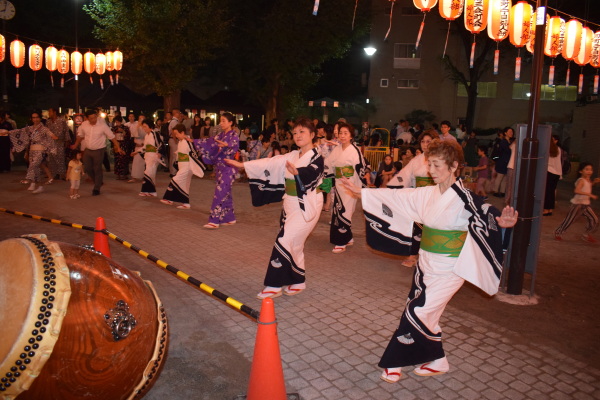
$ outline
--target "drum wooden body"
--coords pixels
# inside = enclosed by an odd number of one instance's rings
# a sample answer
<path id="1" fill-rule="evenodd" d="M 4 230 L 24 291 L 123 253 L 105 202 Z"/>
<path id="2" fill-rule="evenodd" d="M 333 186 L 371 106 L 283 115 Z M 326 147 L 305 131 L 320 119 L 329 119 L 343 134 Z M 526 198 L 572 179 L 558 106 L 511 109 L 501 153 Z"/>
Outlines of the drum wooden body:
<path id="1" fill-rule="evenodd" d="M 0 322 L 3 334 L 0 343 L 0 398 L 5 399 L 77 399 L 126 399 L 141 398 L 150 388 L 163 366 L 168 344 L 167 319 L 162 305 L 151 284 L 142 280 L 137 274 L 101 255 L 73 245 L 48 241 L 44 235 L 0 241 Z"/>

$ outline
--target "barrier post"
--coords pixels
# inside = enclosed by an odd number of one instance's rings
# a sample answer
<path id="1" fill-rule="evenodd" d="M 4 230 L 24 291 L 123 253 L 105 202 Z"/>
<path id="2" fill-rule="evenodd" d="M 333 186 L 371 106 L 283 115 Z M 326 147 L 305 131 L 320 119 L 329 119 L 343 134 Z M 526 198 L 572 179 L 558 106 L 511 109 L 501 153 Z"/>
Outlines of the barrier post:
<path id="1" fill-rule="evenodd" d="M 109 249 L 108 238 L 105 232 L 106 228 L 105 222 L 102 217 L 98 217 L 96 221 L 93 246 L 96 251 L 98 251 L 108 258 L 111 258 L 110 247 Z"/>

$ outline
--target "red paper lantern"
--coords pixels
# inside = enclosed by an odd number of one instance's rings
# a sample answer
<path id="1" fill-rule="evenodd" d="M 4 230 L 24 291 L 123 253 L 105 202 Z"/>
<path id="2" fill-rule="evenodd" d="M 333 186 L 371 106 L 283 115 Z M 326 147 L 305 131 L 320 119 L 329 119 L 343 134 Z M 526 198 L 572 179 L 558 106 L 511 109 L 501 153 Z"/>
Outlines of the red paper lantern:
<path id="1" fill-rule="evenodd" d="M 531 26 L 529 38 L 526 44 L 526 48 L 529 52 L 533 54 L 534 52 L 534 48 L 536 36 L 536 24 L 537 12 L 535 12 L 531 14 L 530 28 Z"/>
<path id="2" fill-rule="evenodd" d="M 519 49 L 519 52 L 515 64 L 515 80 L 520 81 L 521 65 L 520 48 L 525 46 L 529 40 L 531 28 L 531 16 L 533 12 L 533 7 L 525 1 L 520 1 L 512 7 L 509 20 L 509 39 L 512 44 Z"/>
<path id="3" fill-rule="evenodd" d="M 566 60 L 570 61 L 574 59 L 578 55 L 581 45 L 582 25 L 580 21 L 572 19 L 566 23 L 565 28 L 565 32 L 564 43 L 562 51 L 562 55 Z"/>
<path id="4" fill-rule="evenodd" d="M 494 69 L 493 71 L 494 75 L 498 75 L 500 50 L 498 48 L 498 43 L 508 37 L 509 33 L 509 26 L 511 5 L 511 0 L 490 0 L 488 14 L 487 32 L 489 37 L 497 42 L 497 49 L 495 50 L 494 61 Z"/>
<path id="5" fill-rule="evenodd" d="M 16 87 L 19 88 L 19 74 L 18 69 L 24 66 L 25 59 L 25 46 L 23 42 L 17 39 L 11 42 L 10 49 L 10 53 L 11 63 L 13 67 L 17 68 L 16 79 Z"/>
<path id="6" fill-rule="evenodd" d="M 439 0 L 439 11 L 441 16 L 448 21 L 452 21 L 458 18 L 462 14 L 464 7 L 464 0 Z"/>
<path id="7" fill-rule="evenodd" d="M 562 57 L 569 61 L 567 70 L 566 79 L 566 86 L 570 86 L 570 61 L 574 60 L 579 53 L 581 46 L 581 38 L 583 27 L 581 22 L 574 19 L 570 19 L 565 25 L 565 30 L 564 41 L 562 51 Z"/>
<path id="8" fill-rule="evenodd" d="M 29 47 L 29 67 L 34 71 L 39 71 L 43 66 L 44 51 L 43 51 L 42 47 L 36 44 L 34 44 Z"/>
<path id="9" fill-rule="evenodd" d="M 84 54 L 84 59 L 83 63 L 84 69 L 89 75 L 90 79 L 90 83 L 93 83 L 92 75 L 91 75 L 95 70 L 95 55 L 90 51 L 89 51 Z"/>
<path id="10" fill-rule="evenodd" d="M 600 30 L 594 34 L 592 42 L 592 48 L 590 61 L 590 65 L 596 69 L 596 73 L 594 77 L 594 94 L 598 94 L 599 82 L 598 68 L 600 68 Z"/>
<path id="11" fill-rule="evenodd" d="M 565 22 L 561 17 L 555 16 L 548 19 L 546 26 L 544 49 L 544 55 L 554 58 L 561 53 L 564 37 L 564 32 Z M 554 73 L 555 69 L 554 64 L 554 60 L 552 60 L 552 64 L 549 68 L 549 72 L 548 85 L 554 85 Z"/>
<path id="12" fill-rule="evenodd" d="M 109 51 L 105 53 L 106 59 L 106 70 L 109 74 L 109 78 L 110 80 L 111 86 L 114 85 L 113 77 L 111 73 L 114 69 L 114 53 L 110 51 Z"/>
<path id="13" fill-rule="evenodd" d="M 58 67 L 58 51 L 55 47 L 51 46 L 46 49 L 45 53 L 46 63 L 46 68 L 51 72 L 56 71 Z"/>
<path id="14" fill-rule="evenodd" d="M 446 51 L 449 35 L 451 22 L 458 18 L 462 14 L 464 7 L 464 0 L 439 0 L 439 11 L 441 16 L 448 21 L 448 27 L 446 40 L 444 48 L 443 57 L 445 57 Z"/>
<path id="15" fill-rule="evenodd" d="M 96 73 L 100 75 L 100 84 L 102 89 L 104 89 L 103 82 L 101 75 L 105 73 L 106 71 L 106 56 L 102 53 L 98 53 L 95 58 L 96 62 L 96 67 L 95 69 Z"/>
<path id="16" fill-rule="evenodd" d="M 5 59 L 6 45 L 6 41 L 4 36 L 2 35 L 0 35 L 0 62 L 3 62 Z"/>
<path id="17" fill-rule="evenodd" d="M 473 34 L 473 35 L 477 34 L 485 29 L 487 25 L 487 19 L 489 0 L 465 0 L 465 9 L 464 18 L 465 28 Z M 471 50 L 470 61 L 470 68 L 473 68 L 476 44 L 474 36 Z"/>
<path id="18" fill-rule="evenodd" d="M 77 50 L 72 53 L 71 54 L 71 70 L 74 75 L 78 75 L 82 73 L 83 67 L 83 58 L 82 54 L 78 51 Z"/>
<path id="19" fill-rule="evenodd" d="M 66 50 L 62 49 L 58 51 L 58 69 L 57 67 L 58 72 L 62 74 L 61 81 L 61 87 L 64 87 L 64 75 L 68 73 L 69 72 L 70 62 L 69 64 L 70 54 Z"/>
<path id="20" fill-rule="evenodd" d="M 117 71 L 116 78 L 116 82 L 118 85 L 118 71 L 122 70 L 123 62 L 123 53 L 118 50 L 116 50 L 113 54 L 113 58 L 114 70 Z"/>
<path id="21" fill-rule="evenodd" d="M 592 48 L 592 44 L 594 36 L 594 32 L 588 27 L 583 27 L 582 30 L 580 42 L 580 49 L 578 54 L 574 60 L 578 65 L 583 66 L 589 63 L 591 59 Z"/>
<path id="22" fill-rule="evenodd" d="M 413 0 L 414 5 L 420 10 L 424 13 L 423 21 L 422 21 L 418 35 L 415 48 L 418 48 L 424 27 L 426 14 L 428 12 L 436 5 L 438 0 Z"/>

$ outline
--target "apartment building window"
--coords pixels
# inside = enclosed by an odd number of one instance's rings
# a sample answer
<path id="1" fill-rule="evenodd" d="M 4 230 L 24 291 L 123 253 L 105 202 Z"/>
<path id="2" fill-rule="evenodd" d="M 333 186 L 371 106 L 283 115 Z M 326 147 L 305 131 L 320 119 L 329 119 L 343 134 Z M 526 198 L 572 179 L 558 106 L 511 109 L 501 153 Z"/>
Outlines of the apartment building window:
<path id="1" fill-rule="evenodd" d="M 380 87 L 385 88 L 387 88 L 389 85 L 389 80 L 386 78 L 382 78 L 380 81 Z"/>
<path id="2" fill-rule="evenodd" d="M 554 86 L 543 84 L 540 91 L 540 99 L 550 101 L 577 101 L 577 86 L 552 85 Z M 512 99 L 519 99 L 528 100 L 530 97 L 530 83 L 513 83 L 513 90 Z"/>
<path id="3" fill-rule="evenodd" d="M 477 87 L 478 94 L 477 95 L 478 98 L 497 98 L 497 82 L 478 82 Z M 469 97 L 466 88 L 460 83 L 457 87 L 457 97 Z"/>
<path id="4" fill-rule="evenodd" d="M 419 81 L 415 79 L 398 79 L 397 82 L 397 88 L 400 89 L 418 89 L 419 87 Z"/>
<path id="5" fill-rule="evenodd" d="M 415 48 L 415 43 L 394 43 L 394 52 L 393 67 L 397 69 L 420 69 L 420 60 L 421 56 L 420 49 Z"/>

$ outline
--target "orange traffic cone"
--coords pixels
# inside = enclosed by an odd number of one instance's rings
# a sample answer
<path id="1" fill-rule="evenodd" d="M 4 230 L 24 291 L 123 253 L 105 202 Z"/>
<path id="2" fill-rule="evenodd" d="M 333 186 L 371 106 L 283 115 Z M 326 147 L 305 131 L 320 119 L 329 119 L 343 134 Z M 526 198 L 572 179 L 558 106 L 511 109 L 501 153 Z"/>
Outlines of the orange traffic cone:
<path id="1" fill-rule="evenodd" d="M 247 400 L 283 400 L 287 399 L 277 333 L 277 328 L 274 307 L 274 303 L 271 298 L 263 299 L 260 316 L 258 320 L 258 326 L 253 359 L 247 396 Z"/>
<path id="2" fill-rule="evenodd" d="M 94 241 L 93 245 L 95 250 L 101 252 L 105 256 L 110 258 L 111 256 L 110 250 L 109 248 L 108 239 L 107 235 L 103 232 L 106 228 L 104 219 L 102 217 L 98 217 L 96 221 L 95 231 L 94 236 Z"/>

